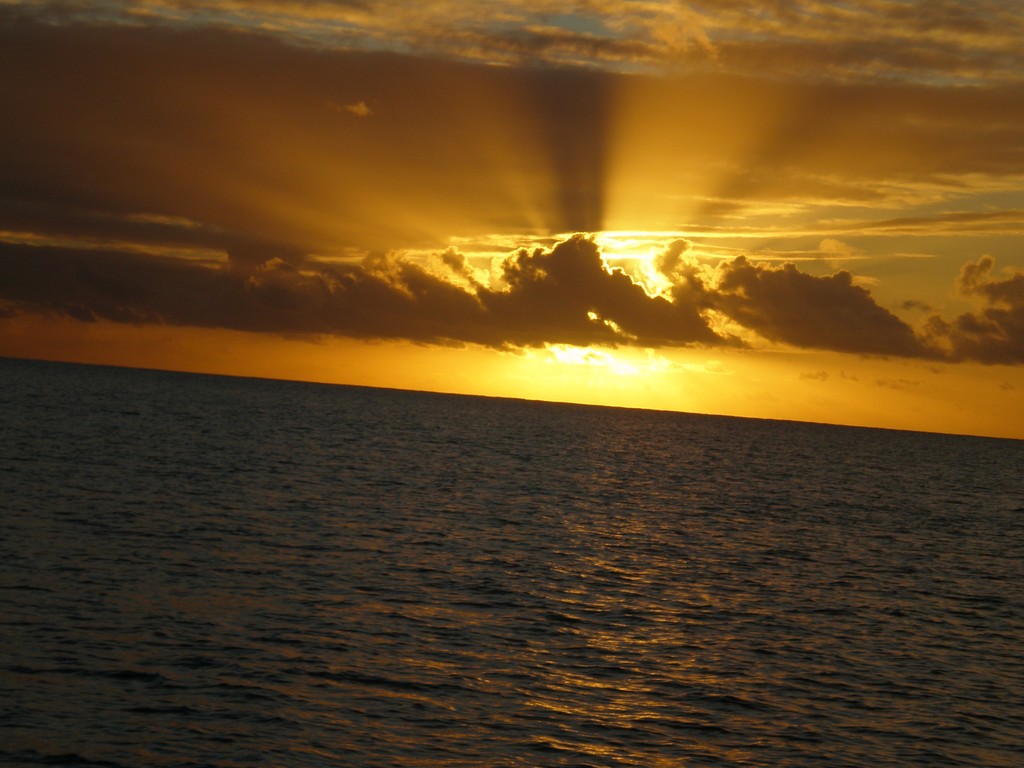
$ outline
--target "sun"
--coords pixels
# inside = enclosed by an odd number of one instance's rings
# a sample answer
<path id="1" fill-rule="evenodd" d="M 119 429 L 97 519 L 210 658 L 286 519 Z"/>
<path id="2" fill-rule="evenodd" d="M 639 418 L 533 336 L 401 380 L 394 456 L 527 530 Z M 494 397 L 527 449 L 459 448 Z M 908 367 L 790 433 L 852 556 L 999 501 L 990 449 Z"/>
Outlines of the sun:
<path id="1" fill-rule="evenodd" d="M 548 361 L 561 365 L 574 366 L 586 366 L 600 369 L 617 376 L 639 376 L 645 373 L 644 368 L 636 363 L 610 351 L 591 347 L 582 347 L 560 344 L 548 345 L 547 350 L 551 356 Z"/>

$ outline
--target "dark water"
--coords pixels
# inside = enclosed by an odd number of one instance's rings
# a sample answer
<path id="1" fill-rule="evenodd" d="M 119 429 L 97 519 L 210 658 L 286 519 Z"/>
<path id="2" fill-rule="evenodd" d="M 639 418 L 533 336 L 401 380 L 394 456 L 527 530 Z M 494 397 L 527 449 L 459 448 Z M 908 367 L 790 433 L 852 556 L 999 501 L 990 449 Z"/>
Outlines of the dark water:
<path id="1" fill-rule="evenodd" d="M 0 764 L 107 766 L 1021 766 L 1024 727 L 1024 443 L 1019 442 L 0 360 Z"/>

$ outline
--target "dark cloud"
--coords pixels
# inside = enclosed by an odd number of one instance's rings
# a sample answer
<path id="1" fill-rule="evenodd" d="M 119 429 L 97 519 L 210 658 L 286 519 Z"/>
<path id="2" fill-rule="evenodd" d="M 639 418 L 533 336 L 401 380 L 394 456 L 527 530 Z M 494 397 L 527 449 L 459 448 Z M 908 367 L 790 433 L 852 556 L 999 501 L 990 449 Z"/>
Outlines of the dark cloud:
<path id="1" fill-rule="evenodd" d="M 901 378 L 890 378 L 886 379 L 877 379 L 873 382 L 875 386 L 895 390 L 909 390 L 917 388 L 921 385 L 920 381 Z"/>
<path id="2" fill-rule="evenodd" d="M 491 291 L 480 294 L 485 306 L 509 328 L 515 330 L 515 342 L 525 344 L 533 343 L 532 338 L 551 342 L 556 331 L 563 334 L 562 342 L 584 345 L 590 343 L 632 343 L 646 346 L 736 343 L 714 334 L 695 303 L 671 302 L 661 297 L 652 297 L 621 270 L 606 271 L 597 244 L 582 236 L 575 236 L 549 250 L 520 251 L 505 263 L 503 273 L 509 291 Z"/>
<path id="3" fill-rule="evenodd" d="M 442 342 L 450 339 L 479 341 L 473 331 L 484 319 L 477 302 L 470 294 L 409 264 L 320 265 L 300 264 L 280 258 L 271 248 L 262 259 L 252 252 L 246 258 L 215 268 L 180 259 L 113 251 L 86 251 L 49 247 L 0 245 L 0 299 L 19 307 L 120 322 L 157 323 L 291 334 L 334 334 L 368 338 L 403 338 L 425 342 Z"/>
<path id="4" fill-rule="evenodd" d="M 801 379 L 825 382 L 829 379 L 828 371 L 820 370 L 812 373 L 801 373 L 800 376 Z"/>
<path id="5" fill-rule="evenodd" d="M 514 253 L 504 265 L 505 288 L 491 289 L 477 283 L 463 257 L 451 249 L 441 255 L 442 261 L 469 284 L 462 287 L 410 261 L 386 256 L 370 256 L 360 264 L 320 264 L 274 248 L 251 248 L 218 268 L 172 258 L 104 250 L 85 251 L 53 247 L 0 245 L 0 298 L 9 305 L 61 313 L 79 319 L 217 327 L 288 334 L 334 334 L 368 338 L 397 338 L 426 343 L 475 343 L 497 347 L 540 346 L 546 343 L 668 345 L 736 343 L 712 332 L 696 306 L 676 304 L 649 294 L 620 270 L 605 270 L 598 248 L 592 241 L 578 235 L 550 249 Z"/>
<path id="6" fill-rule="evenodd" d="M 677 239 L 669 244 L 655 259 L 655 268 L 667 278 L 674 281 L 685 268 L 685 262 L 683 258 L 692 248 L 692 243 L 684 239 Z"/>
<path id="7" fill-rule="evenodd" d="M 964 264 L 956 283 L 961 292 L 967 295 L 980 295 L 993 304 L 999 304 L 1011 307 L 1024 305 L 1024 273 L 1015 273 L 1001 280 L 993 280 L 991 277 L 995 264 L 993 257 L 985 255 L 979 258 L 977 262 Z"/>
<path id="8" fill-rule="evenodd" d="M 775 267 L 756 265 L 742 256 L 723 265 L 715 294 L 709 299 L 715 307 L 735 321 L 770 340 L 802 347 L 875 355 L 920 356 L 929 353 L 908 325 L 876 303 L 867 290 L 854 284 L 851 273 L 842 271 L 826 277 L 816 277 L 800 271 L 792 264 Z"/>
<path id="9" fill-rule="evenodd" d="M 509 256 L 502 266 L 502 284 L 490 288 L 478 282 L 464 257 L 452 248 L 440 254 L 440 262 L 450 270 L 449 276 L 436 274 L 410 260 L 381 255 L 368 257 L 361 263 L 322 263 L 281 248 L 249 246 L 218 267 L 174 258 L 127 252 L 0 244 L 0 299 L 8 306 L 62 313 L 78 319 L 216 327 L 287 334 L 333 334 L 364 338 L 391 338 L 438 344 L 474 343 L 501 348 L 547 344 L 668 346 L 741 344 L 739 340 L 713 331 L 707 310 L 714 309 L 769 340 L 805 347 L 884 355 L 920 356 L 928 353 L 907 326 L 880 306 L 844 272 L 825 278 L 809 276 L 790 265 L 777 269 L 754 265 L 742 257 L 723 265 L 716 286 L 701 280 L 694 265 L 683 267 L 677 256 L 683 245 L 671 245 L 664 258 L 677 282 L 670 298 L 653 296 L 620 269 L 607 269 L 597 245 L 585 236 L 575 236 L 548 249 L 521 250 Z"/>
<path id="10" fill-rule="evenodd" d="M 975 262 L 969 262 L 963 266 L 957 281 L 957 286 L 962 295 L 980 298 L 984 305 L 980 311 L 962 314 L 950 323 L 937 316 L 931 317 L 928 330 L 949 349 L 949 353 L 954 359 L 973 360 L 990 364 L 1024 364 L 1024 272 L 1016 272 L 1001 279 L 993 277 L 994 259 L 990 256 L 983 256 Z"/>
<path id="11" fill-rule="evenodd" d="M 900 305 L 901 309 L 909 311 L 916 311 L 931 312 L 935 309 L 930 304 L 916 299 L 909 299 L 904 301 Z"/>
<path id="12" fill-rule="evenodd" d="M 957 284 L 964 294 L 981 298 L 985 307 L 948 322 L 934 315 L 921 336 L 883 307 L 844 270 L 828 276 L 807 275 L 792 264 L 765 266 L 741 257 L 721 263 L 713 277 L 685 257 L 689 243 L 673 242 L 655 262 L 673 282 L 669 297 L 654 296 L 619 268 L 608 268 L 595 241 L 579 234 L 550 247 L 513 252 L 500 267 L 501 278 L 494 287 L 481 283 L 465 256 L 452 247 L 438 254 L 437 262 L 448 274 L 437 273 L 412 260 L 377 253 L 355 263 L 328 263 L 273 244 L 233 244 L 229 258 L 212 264 L 151 253 L 0 243 L 0 318 L 35 312 L 57 313 L 77 320 L 224 328 L 289 335 L 304 334 L 406 340 L 429 344 L 477 344 L 499 348 L 542 346 L 549 343 L 615 346 L 743 346 L 742 341 L 712 328 L 714 312 L 765 339 L 798 347 L 862 354 L 1018 364 L 1024 362 L 1024 273 L 994 279 L 990 256 L 964 266 Z"/>

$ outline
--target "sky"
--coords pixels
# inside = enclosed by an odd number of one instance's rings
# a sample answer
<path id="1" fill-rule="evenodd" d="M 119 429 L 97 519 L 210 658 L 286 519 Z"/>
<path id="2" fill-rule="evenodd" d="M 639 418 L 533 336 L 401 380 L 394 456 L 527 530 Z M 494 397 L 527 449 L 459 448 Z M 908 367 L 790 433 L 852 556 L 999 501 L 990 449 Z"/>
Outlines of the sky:
<path id="1" fill-rule="evenodd" d="M 349 0 L 0 2 L 0 356 L 20 357 L 1005 437 L 1024 438 L 1024 10 L 1018 0 L 816 2 L 812 0 L 493 0 L 488 2 Z"/>

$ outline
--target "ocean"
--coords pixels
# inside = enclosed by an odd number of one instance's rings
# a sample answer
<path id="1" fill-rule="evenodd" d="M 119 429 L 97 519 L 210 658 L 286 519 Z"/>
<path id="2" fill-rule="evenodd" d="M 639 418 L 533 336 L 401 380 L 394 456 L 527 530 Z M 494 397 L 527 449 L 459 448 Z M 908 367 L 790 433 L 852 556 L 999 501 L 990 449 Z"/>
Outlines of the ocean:
<path id="1" fill-rule="evenodd" d="M 1024 730 L 1024 442 L 770 421 L 0 359 L 0 766 L 410 766 L 1022 766 Z"/>

